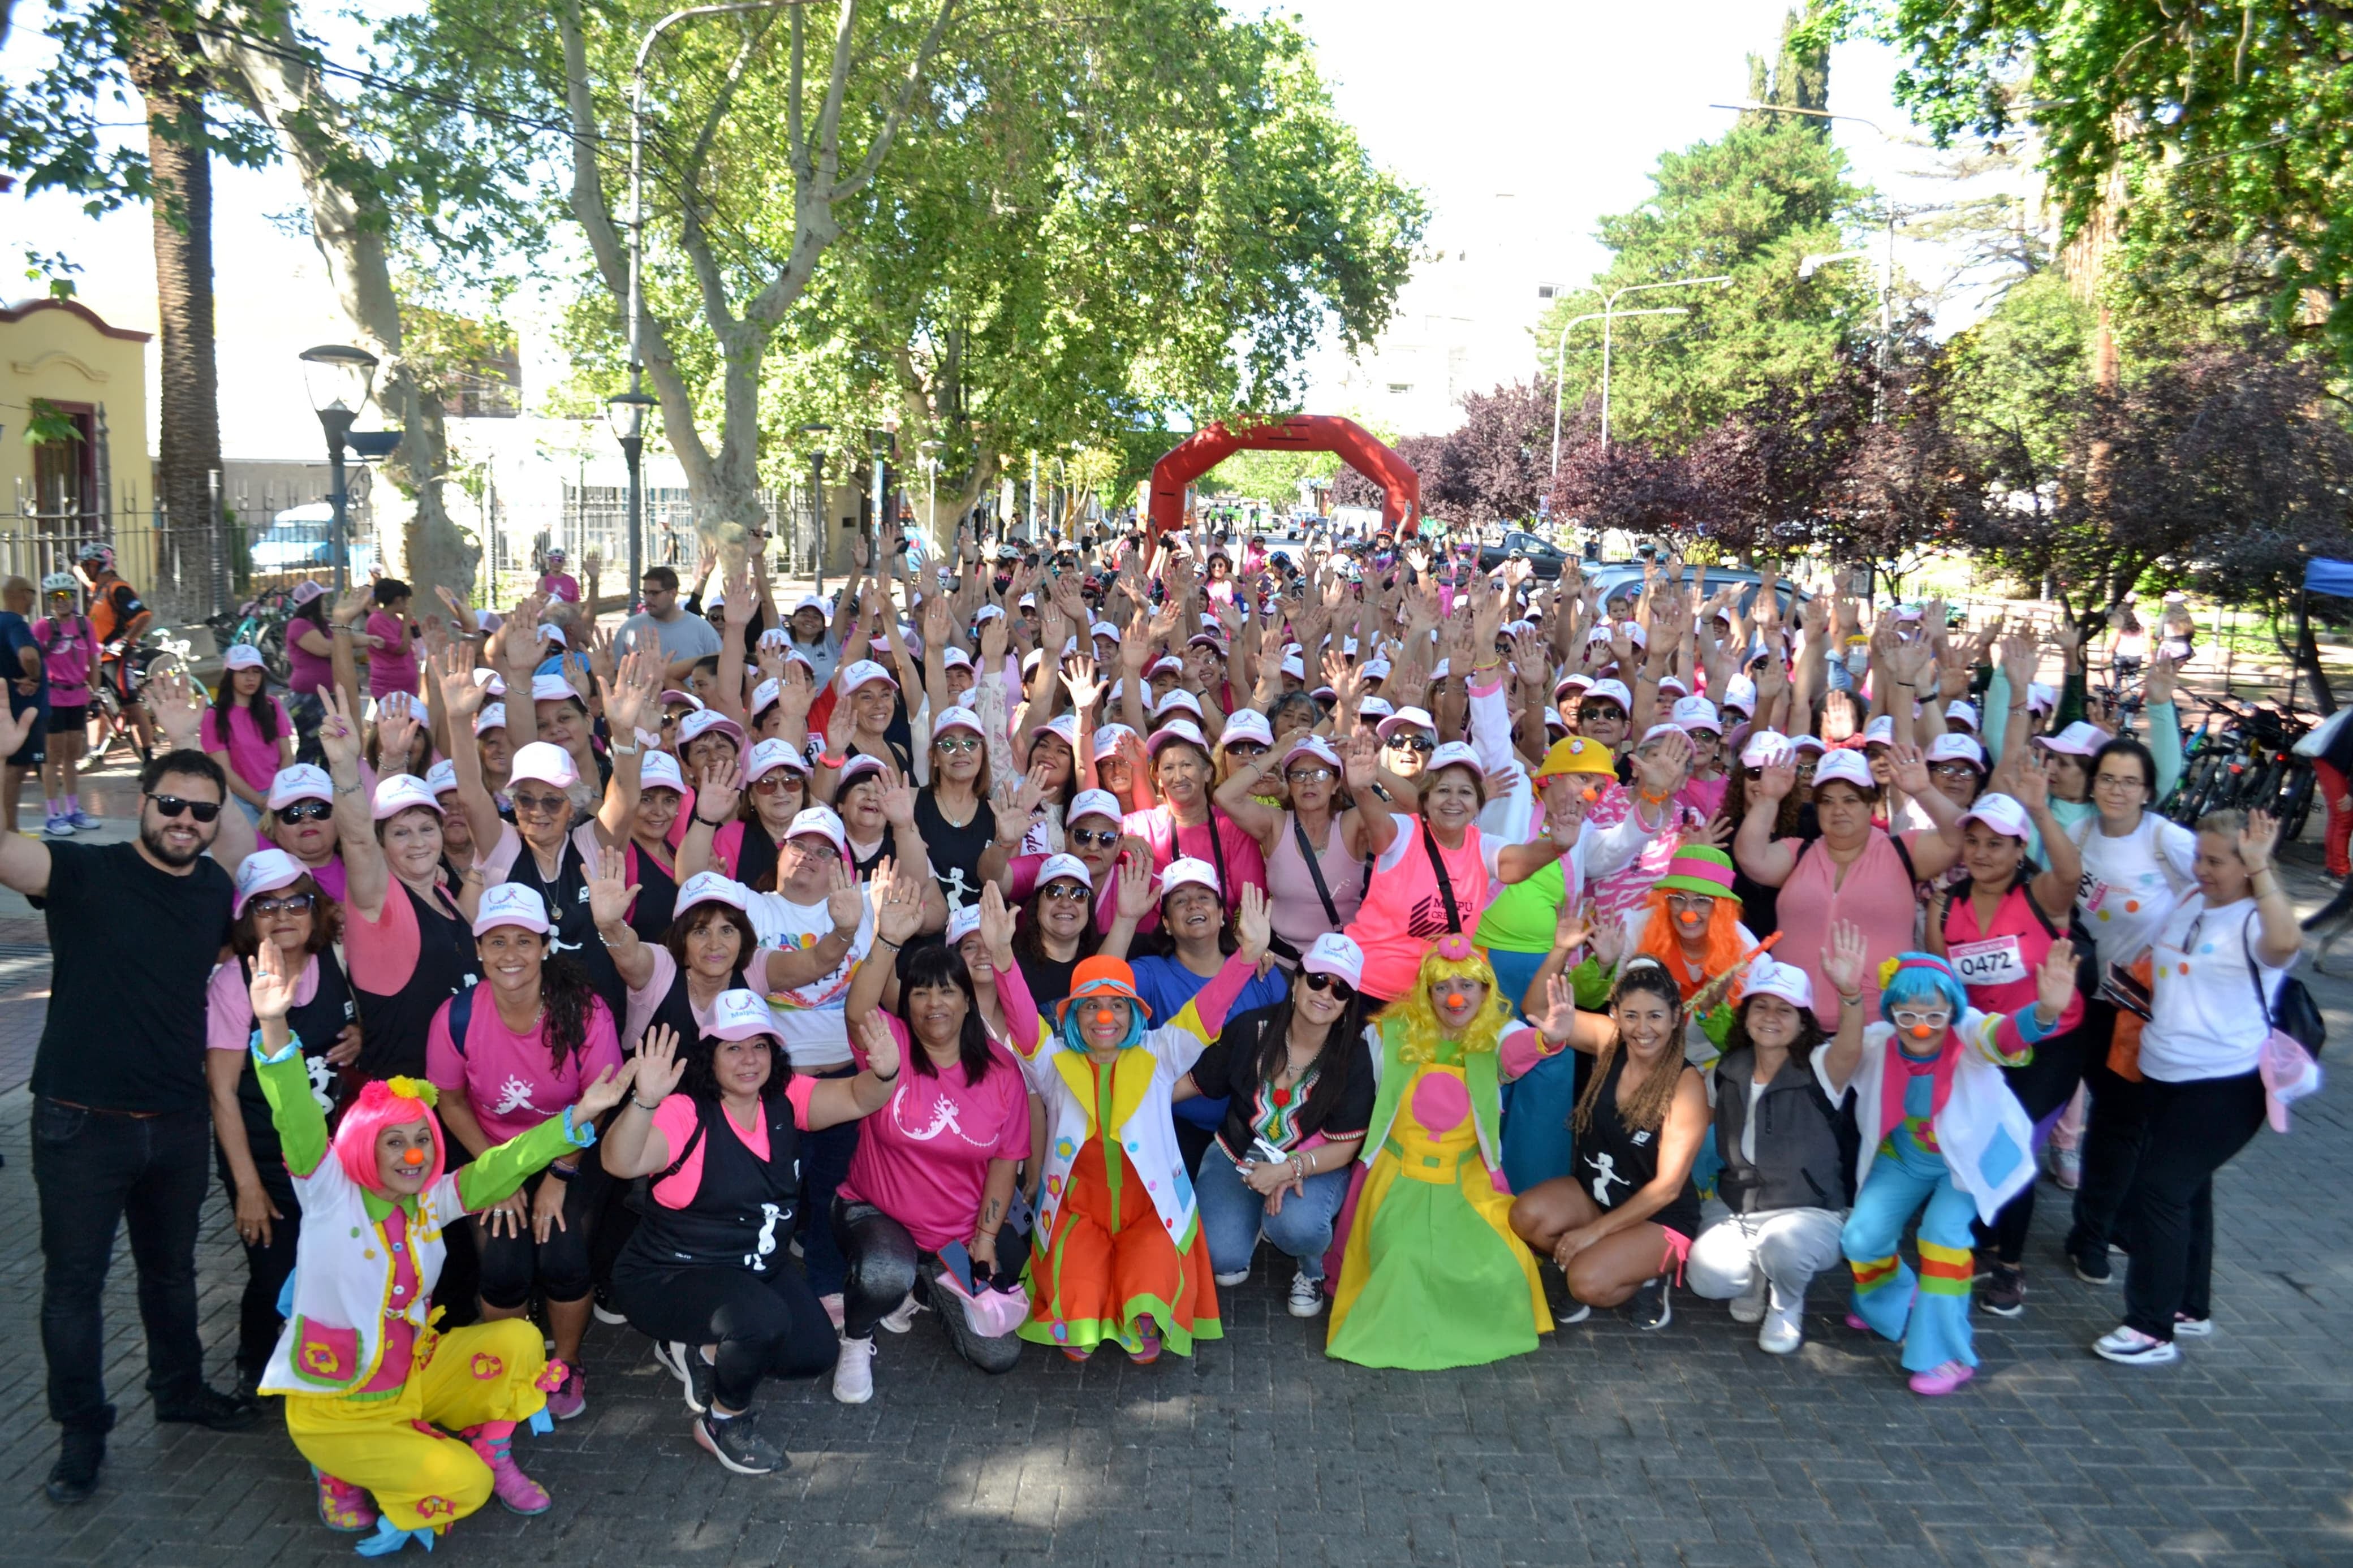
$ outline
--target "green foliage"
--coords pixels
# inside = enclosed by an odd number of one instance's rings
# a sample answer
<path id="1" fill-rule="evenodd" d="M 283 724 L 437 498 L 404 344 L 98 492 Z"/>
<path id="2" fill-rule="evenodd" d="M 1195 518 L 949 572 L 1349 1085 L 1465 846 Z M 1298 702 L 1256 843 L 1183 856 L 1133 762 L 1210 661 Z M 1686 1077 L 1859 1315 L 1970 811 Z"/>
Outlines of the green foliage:
<path id="1" fill-rule="evenodd" d="M 1330 480 L 1339 469 L 1339 459 L 1330 452 L 1305 452 L 1265 449 L 1240 451 L 1230 456 L 1198 481 L 1198 489 L 1259 500 L 1285 510 L 1300 503 L 1303 479 Z"/>
<path id="2" fill-rule="evenodd" d="M 2092 309 L 2072 296 L 2065 279 L 2047 270 L 2015 286 L 1984 321 L 1947 341 L 1938 373 L 1946 387 L 1947 415 L 1956 426 L 2003 452 L 2003 470 L 2015 485 L 2029 489 L 2056 469 L 2071 442 L 2091 380 L 2091 339 L 2096 321 Z"/>
<path id="3" fill-rule="evenodd" d="M 28 409 L 29 416 L 21 439 L 28 447 L 79 442 L 84 438 L 79 423 L 74 416 L 64 411 L 50 400 L 36 396 L 30 399 Z"/>

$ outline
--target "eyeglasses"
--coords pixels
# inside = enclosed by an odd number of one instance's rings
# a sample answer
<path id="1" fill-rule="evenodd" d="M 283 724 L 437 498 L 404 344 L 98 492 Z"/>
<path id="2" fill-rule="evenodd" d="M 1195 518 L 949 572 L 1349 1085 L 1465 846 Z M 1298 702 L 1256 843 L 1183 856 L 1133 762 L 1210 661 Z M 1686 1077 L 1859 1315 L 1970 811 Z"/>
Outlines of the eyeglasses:
<path id="1" fill-rule="evenodd" d="M 1891 1015 L 1892 1021 L 1899 1027 L 1908 1029 L 1923 1026 L 1938 1026 L 1949 1022 L 1950 1013 L 1945 1010 L 1935 1010 L 1924 1012 L 1899 1009 Z"/>
<path id="2" fill-rule="evenodd" d="M 566 795 L 554 795 L 544 796 L 511 793 L 510 799 L 518 814 L 552 815 L 569 809 L 570 802 Z"/>
<path id="3" fill-rule="evenodd" d="M 150 792 L 144 797 L 153 802 L 159 814 L 167 819 L 177 818 L 185 812 L 199 824 L 212 823 L 223 809 L 219 803 L 185 800 L 175 795 L 160 795 Z"/>
<path id="4" fill-rule="evenodd" d="M 755 794 L 769 795 L 801 787 L 801 782 L 797 776 L 782 773 L 770 773 L 753 782 L 752 787 Z"/>
<path id="5" fill-rule="evenodd" d="M 1303 984 L 1312 991 L 1331 993 L 1340 1001 L 1344 1003 L 1354 998 L 1357 993 L 1355 987 L 1344 979 L 1321 973 L 1303 971 L 1299 977 Z"/>
<path id="6" fill-rule="evenodd" d="M 1118 829 L 1091 830 L 1071 828 L 1068 830 L 1066 836 L 1072 844 L 1083 847 L 1110 847 L 1119 841 L 1121 835 Z"/>
<path id="7" fill-rule="evenodd" d="M 1579 720 L 1585 721 L 1624 721 L 1625 711 L 1616 704 L 1609 703 L 1580 704 L 1577 710 Z"/>
<path id="8" fill-rule="evenodd" d="M 1958 780 L 1976 777 L 1977 770 L 1973 764 L 1964 762 L 1948 762 L 1936 764 L 1929 770 L 1934 777 Z"/>
<path id="9" fill-rule="evenodd" d="M 1414 734 L 1393 736 L 1387 743 L 1388 748 L 1394 750 L 1409 750 L 1423 753 L 1434 752 L 1436 742 L 1426 736 Z"/>
<path id="10" fill-rule="evenodd" d="M 281 899 L 258 898 L 248 907 L 257 917 L 265 917 L 308 912 L 315 903 L 311 894 L 294 894 Z"/>
<path id="11" fill-rule="evenodd" d="M 1050 884 L 1041 891 L 1041 897 L 1047 901 L 1084 902 L 1090 896 L 1088 889 L 1077 883 L 1065 881 Z"/>
<path id="12" fill-rule="evenodd" d="M 2146 787 L 2143 779 L 2137 775 L 2117 775 L 2102 773 L 2094 776 L 2094 787 L 2117 790 L 2141 790 Z"/>
<path id="13" fill-rule="evenodd" d="M 980 751 L 984 743 L 979 737 L 965 735 L 935 737 L 934 743 L 940 752 L 952 755 Z"/>
<path id="14" fill-rule="evenodd" d="M 1287 783 L 1293 785 L 1327 782 L 1334 780 L 1337 775 L 1328 766 L 1289 771 L 1284 776 Z"/>
<path id="15" fill-rule="evenodd" d="M 332 816 L 332 803 L 311 799 L 292 803 L 276 812 L 279 821 L 289 823 L 302 823 L 326 821 Z M 199 815 L 198 821 L 208 820 Z"/>

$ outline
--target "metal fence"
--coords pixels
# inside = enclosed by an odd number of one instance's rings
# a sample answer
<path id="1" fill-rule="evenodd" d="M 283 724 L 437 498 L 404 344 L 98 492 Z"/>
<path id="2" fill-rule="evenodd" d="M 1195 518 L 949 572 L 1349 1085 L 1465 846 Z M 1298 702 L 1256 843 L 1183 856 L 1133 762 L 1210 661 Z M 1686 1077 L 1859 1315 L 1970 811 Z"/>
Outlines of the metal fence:
<path id="1" fill-rule="evenodd" d="M 174 524 L 159 511 L 59 513 L 0 513 L 0 574 L 23 576 L 37 584 L 48 574 L 72 571 L 79 549 L 91 542 L 110 543 L 115 551 L 117 573 L 136 590 L 163 625 L 195 625 L 230 604 L 233 561 L 221 528 L 208 519 L 185 527 Z"/>
<path id="2" fill-rule="evenodd" d="M 585 582 L 587 557 L 594 551 L 601 563 L 600 586 L 604 592 L 633 592 L 636 585 L 628 582 L 628 491 L 626 487 L 583 485 L 565 482 L 559 512 L 552 518 L 537 519 L 523 515 L 510 502 L 502 513 L 494 552 L 500 562 L 500 581 L 534 570 L 551 546 L 568 552 L 568 570 Z M 685 488 L 658 487 L 643 491 L 643 557 L 645 565 L 670 565 L 690 584 L 700 563 L 701 542 L 690 493 Z M 784 552 L 806 552 L 807 506 L 798 485 L 790 490 L 762 489 L 759 501 Z"/>

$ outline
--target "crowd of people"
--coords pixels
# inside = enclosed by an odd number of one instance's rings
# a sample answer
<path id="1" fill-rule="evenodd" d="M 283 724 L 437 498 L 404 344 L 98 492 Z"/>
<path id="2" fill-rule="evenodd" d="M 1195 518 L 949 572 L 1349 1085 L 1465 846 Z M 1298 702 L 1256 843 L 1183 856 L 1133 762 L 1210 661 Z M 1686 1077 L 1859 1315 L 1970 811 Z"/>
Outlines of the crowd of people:
<path id="1" fill-rule="evenodd" d="M 275 1399 L 314 1477 L 319 1519 L 381 1555 L 485 1507 L 546 1510 L 515 1439 L 587 1409 L 586 1339 L 635 1334 L 681 1385 L 694 1442 L 739 1475 L 786 1467 L 758 1405 L 766 1381 L 825 1376 L 842 1403 L 872 1399 L 892 1339 L 930 1320 L 977 1374 L 1039 1355 L 1192 1356 L 1223 1335 L 1221 1297 L 1266 1267 L 1332 1358 L 1378 1368 L 1457 1368 L 1526 1353 L 1599 1310 L 1662 1328 L 1680 1291 L 1718 1300 L 1775 1355 L 1805 1342 L 1809 1295 L 1894 1352 L 1915 1394 L 1949 1395 L 1974 1375 L 1978 1322 L 2026 1312 L 2037 1177 L 2073 1192 L 2063 1268 L 2125 1290 L 2098 1356 L 2145 1367 L 2212 1331 L 2213 1174 L 2314 1080 L 2297 1033 L 2299 934 L 2261 814 L 2176 826 L 2152 809 L 2181 764 L 2169 655 L 2148 658 L 2148 744 L 2087 721 L 2079 633 L 1951 625 L 1941 605 L 1865 607 L 1774 580 L 1709 594 L 1666 559 L 1618 595 L 1411 537 L 1267 557 L 1193 531 L 1024 546 L 960 531 L 950 562 L 913 567 L 888 536 L 838 595 L 777 602 L 758 541 L 685 595 L 670 567 L 646 573 L 641 610 L 608 632 L 562 562 L 503 616 L 391 583 L 302 595 L 297 679 L 281 701 L 252 648 L 229 648 L 216 692 L 160 676 L 132 842 L 0 835 L 0 880 L 47 910 L 56 974 L 33 1084 L 55 1502 L 92 1495 L 110 1429 L 99 1306 L 116 1224 L 127 1217 L 157 1420 L 238 1428 Z M 245 1252 L 233 1390 L 206 1384 L 195 1309 L 198 1215 L 217 1176 Z M 46 721 L 26 710 L 0 733 L 13 753 Z"/>

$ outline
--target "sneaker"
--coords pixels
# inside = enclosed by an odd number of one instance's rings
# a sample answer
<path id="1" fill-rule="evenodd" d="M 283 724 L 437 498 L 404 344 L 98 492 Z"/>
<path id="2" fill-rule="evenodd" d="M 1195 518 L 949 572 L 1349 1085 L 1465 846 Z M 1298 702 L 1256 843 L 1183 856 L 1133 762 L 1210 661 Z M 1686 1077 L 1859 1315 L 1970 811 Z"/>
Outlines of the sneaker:
<path id="1" fill-rule="evenodd" d="M 183 1423 L 198 1425 L 216 1431 L 228 1432 L 242 1431 L 253 1426 L 263 1412 L 256 1400 L 222 1393 L 206 1385 L 199 1384 L 194 1396 L 186 1402 L 168 1406 L 159 1404 L 154 1410 L 154 1419 L 160 1423 Z"/>
<path id="2" fill-rule="evenodd" d="M 1583 1322 L 1590 1317 L 1592 1310 L 1589 1304 L 1577 1301 L 1569 1311 L 1556 1314 L 1554 1320 L 1556 1326 L 1567 1326 Z"/>
<path id="3" fill-rule="evenodd" d="M 700 1347 L 679 1342 L 658 1342 L 654 1345 L 654 1359 L 681 1383 L 686 1402 L 691 1411 L 699 1415 L 710 1410 L 714 1368 L 702 1356 Z"/>
<path id="4" fill-rule="evenodd" d="M 494 1437 L 482 1435 L 482 1428 L 470 1428 L 464 1434 L 470 1447 L 492 1471 L 494 1495 L 509 1511 L 528 1517 L 546 1512 L 553 1503 L 545 1489 L 521 1470 L 512 1455 L 512 1429 L 510 1426 L 505 1433 Z"/>
<path id="5" fill-rule="evenodd" d="M 844 1297 L 839 1291 L 820 1297 L 820 1302 L 838 1334 L 841 1331 L 845 1321 Z"/>
<path id="6" fill-rule="evenodd" d="M 1751 1286 L 1731 1300 L 1729 1303 L 1729 1311 L 1734 1322 L 1753 1326 L 1762 1321 L 1767 1311 L 1769 1283 L 1759 1270 L 1755 1276 Z"/>
<path id="7" fill-rule="evenodd" d="M 1663 1328 L 1672 1321 L 1669 1284 L 1662 1276 L 1645 1281 L 1633 1299 L 1630 1314 L 1633 1324 L 1639 1330 L 1651 1331 Z"/>
<path id="8" fill-rule="evenodd" d="M 1290 1287 L 1288 1307 L 1290 1314 L 1297 1318 L 1314 1318 L 1322 1311 L 1324 1302 L 1321 1280 L 1311 1279 L 1303 1270 L 1295 1272 Z"/>
<path id="9" fill-rule="evenodd" d="M 557 1420 L 570 1420 L 585 1412 L 585 1376 L 574 1366 L 566 1364 L 562 1383 L 546 1395 L 546 1409 Z"/>
<path id="10" fill-rule="evenodd" d="M 1757 1342 L 1760 1349 L 1769 1353 L 1785 1355 L 1795 1352 L 1803 1343 L 1804 1332 L 1802 1324 L 1804 1303 L 1802 1293 L 1793 1301 L 1784 1304 L 1775 1291 L 1770 1298 L 1767 1310 L 1759 1331 Z"/>
<path id="11" fill-rule="evenodd" d="M 2211 1319 L 2191 1318 L 2182 1312 L 2176 1312 L 2174 1322 L 2174 1334 L 2177 1341 L 2185 1337 L 2209 1338 L 2213 1332 L 2213 1326 Z"/>
<path id="12" fill-rule="evenodd" d="M 1957 1390 L 1974 1376 L 1974 1368 L 1956 1360 L 1947 1362 L 1933 1369 L 1914 1373 L 1908 1381 L 1911 1391 L 1919 1395 L 1933 1397 L 1949 1394 Z"/>
<path id="13" fill-rule="evenodd" d="M 838 1402 L 854 1405 L 868 1403 L 873 1396 L 872 1363 L 877 1347 L 871 1336 L 862 1339 L 841 1338 L 832 1382 L 832 1394 Z"/>
<path id="14" fill-rule="evenodd" d="M 1217 1286 L 1221 1289 L 1232 1289 L 1240 1286 L 1248 1280 L 1250 1270 L 1247 1268 L 1234 1271 L 1215 1273 L 1213 1277 Z"/>
<path id="15" fill-rule="evenodd" d="M 94 1429 L 67 1429 L 61 1436 L 59 1455 L 47 1477 L 44 1493 L 52 1504 L 69 1506 L 86 1501 L 94 1492 L 105 1455 L 105 1433 Z"/>
<path id="16" fill-rule="evenodd" d="M 894 1334 L 904 1334 L 910 1331 L 918 1314 L 926 1309 L 911 1291 L 899 1307 L 880 1320 L 880 1327 Z"/>
<path id="17" fill-rule="evenodd" d="M 756 1412 L 748 1412 L 724 1419 L 707 1414 L 697 1416 L 693 1428 L 696 1442 L 730 1471 L 744 1475 L 766 1475 L 789 1467 L 788 1458 L 756 1433 Z"/>
<path id="18" fill-rule="evenodd" d="M 364 1489 L 311 1467 L 316 1489 L 316 1511 L 322 1525 L 338 1533 L 360 1533 L 375 1529 L 380 1516 Z"/>
<path id="19" fill-rule="evenodd" d="M 2022 1268 L 1997 1263 L 1992 1268 L 1987 1287 L 1978 1297 L 1978 1305 L 1985 1310 L 1998 1316 L 2013 1319 L 2023 1315 L 2025 1292 Z"/>
<path id="20" fill-rule="evenodd" d="M 75 830 L 69 816 L 53 816 L 46 819 L 42 832 L 44 837 L 61 838 L 71 837 Z"/>
<path id="21" fill-rule="evenodd" d="M 82 831 L 93 830 L 100 826 L 100 822 L 78 807 L 70 815 L 69 819 L 73 828 Z"/>
<path id="22" fill-rule="evenodd" d="M 2079 1187 L 2081 1173 L 2081 1152 L 2077 1148 L 2061 1148 L 2054 1145 L 2049 1151 L 2049 1170 L 2054 1184 L 2063 1190 L 2074 1191 Z"/>
<path id="23" fill-rule="evenodd" d="M 1150 1314 L 1145 1314 L 1137 1320 L 1137 1328 L 1140 1348 L 1131 1354 L 1133 1364 L 1148 1365 L 1155 1363 L 1162 1353 L 1163 1342 L 1161 1334 L 1156 1323 Z"/>
<path id="24" fill-rule="evenodd" d="M 2071 1248 L 2069 1254 L 2076 1278 L 2086 1283 L 2105 1286 L 2115 1283 L 2115 1275 L 2108 1259 L 2106 1247 L 2103 1247 L 2096 1252 L 2087 1248 Z"/>
<path id="25" fill-rule="evenodd" d="M 2113 1363 L 2130 1365 L 2157 1365 L 2176 1362 L 2179 1355 L 2179 1347 L 2170 1341 L 2161 1341 L 2126 1325 L 2120 1326 L 2097 1341 L 2093 1347 L 2096 1354 Z"/>
<path id="26" fill-rule="evenodd" d="M 595 1295 L 592 1301 L 592 1314 L 597 1321 L 613 1326 L 626 1326 L 628 1321 L 626 1316 L 610 1306 L 606 1294 L 600 1289 Z"/>

